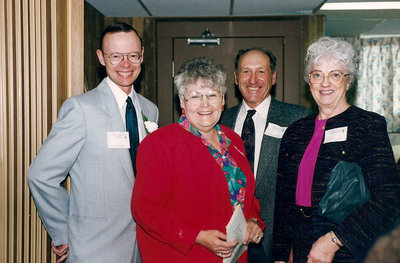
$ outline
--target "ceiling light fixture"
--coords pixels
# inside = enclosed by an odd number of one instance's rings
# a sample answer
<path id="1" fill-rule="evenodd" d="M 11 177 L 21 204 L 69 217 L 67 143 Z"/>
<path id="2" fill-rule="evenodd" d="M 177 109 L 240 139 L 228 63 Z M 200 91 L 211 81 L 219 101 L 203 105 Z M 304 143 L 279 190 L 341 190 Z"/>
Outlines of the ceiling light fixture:
<path id="1" fill-rule="evenodd" d="M 372 10 L 393 9 L 400 9 L 400 1 L 392 2 L 386 1 L 384 2 L 342 2 L 330 3 L 326 3 L 319 9 L 322 10 Z"/>

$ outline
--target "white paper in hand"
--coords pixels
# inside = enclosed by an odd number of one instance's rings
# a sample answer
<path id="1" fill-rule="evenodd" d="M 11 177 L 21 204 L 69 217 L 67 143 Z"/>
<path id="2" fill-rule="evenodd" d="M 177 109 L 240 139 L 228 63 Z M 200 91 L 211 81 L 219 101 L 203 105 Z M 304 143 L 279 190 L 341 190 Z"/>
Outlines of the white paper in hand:
<path id="1" fill-rule="evenodd" d="M 238 240 L 239 242 L 233 251 L 231 257 L 223 259 L 223 263 L 233 263 L 237 261 L 237 260 L 243 253 L 247 249 L 247 245 L 243 245 L 243 240 L 245 235 L 247 224 L 242 210 L 240 205 L 238 205 L 233 213 L 233 214 L 229 222 L 226 227 L 227 239 L 228 242 L 235 241 L 233 240 Z"/>

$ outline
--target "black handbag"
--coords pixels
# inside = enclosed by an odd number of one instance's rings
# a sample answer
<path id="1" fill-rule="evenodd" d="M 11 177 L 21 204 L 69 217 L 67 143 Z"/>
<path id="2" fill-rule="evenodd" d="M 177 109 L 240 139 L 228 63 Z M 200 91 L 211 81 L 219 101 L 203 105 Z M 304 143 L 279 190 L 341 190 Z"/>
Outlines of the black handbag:
<path id="1" fill-rule="evenodd" d="M 365 183 L 361 168 L 355 163 L 351 163 L 343 161 L 339 161 L 331 172 L 328 182 L 325 195 L 324 195 L 319 204 L 319 214 L 329 219 L 335 223 L 338 224 L 342 223 L 347 216 L 370 199 L 370 192 Z"/>

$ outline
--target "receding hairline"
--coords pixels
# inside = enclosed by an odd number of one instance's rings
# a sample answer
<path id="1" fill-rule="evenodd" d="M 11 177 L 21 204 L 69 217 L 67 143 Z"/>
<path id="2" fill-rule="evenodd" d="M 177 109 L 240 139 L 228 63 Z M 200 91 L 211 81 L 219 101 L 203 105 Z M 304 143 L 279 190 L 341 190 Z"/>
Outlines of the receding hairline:
<path id="1" fill-rule="evenodd" d="M 104 35 L 102 35 L 100 46 L 100 49 L 103 50 L 104 39 L 108 36 L 110 35 L 114 35 L 118 33 L 125 33 L 127 34 L 132 33 L 136 36 L 139 41 L 139 43 L 141 47 L 142 50 L 143 46 L 143 43 L 141 38 L 136 30 L 132 28 L 132 29 L 125 30 L 109 31 L 104 33 Z"/>
<path id="2" fill-rule="evenodd" d="M 271 69 L 272 69 L 271 61 L 272 62 L 270 55 L 273 56 L 272 52 L 268 50 L 264 50 L 257 48 L 252 48 L 240 55 L 240 57 L 237 62 L 237 68 L 234 69 L 235 72 L 237 72 L 241 66 L 241 62 L 243 58 L 247 55 L 251 54 L 253 51 L 263 55 L 263 56 L 267 58 L 268 65 L 266 66 Z M 271 73 L 274 73 L 276 70 L 276 64 L 273 70 L 271 70 Z M 267 54 L 266 52 L 270 52 L 272 54 Z"/>
<path id="3" fill-rule="evenodd" d="M 139 36 L 136 31 L 132 30 L 128 31 L 122 31 L 108 32 L 105 34 L 102 40 L 101 50 L 103 50 L 104 46 L 105 39 L 109 37 L 107 36 L 110 36 L 122 33 L 127 34 L 133 33 L 135 35 L 136 39 L 138 42 L 142 51 L 143 47 L 143 44 L 142 46 L 141 40 Z"/>

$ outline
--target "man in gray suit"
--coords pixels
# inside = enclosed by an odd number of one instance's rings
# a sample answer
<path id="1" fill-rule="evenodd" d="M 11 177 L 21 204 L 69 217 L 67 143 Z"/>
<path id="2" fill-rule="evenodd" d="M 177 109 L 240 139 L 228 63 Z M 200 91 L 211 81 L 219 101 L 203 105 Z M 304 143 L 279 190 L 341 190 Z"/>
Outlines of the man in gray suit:
<path id="1" fill-rule="evenodd" d="M 243 97 L 243 102 L 239 105 L 229 109 L 224 112 L 221 119 L 221 123 L 235 130 L 244 140 L 246 145 L 246 138 L 243 138 L 245 127 L 244 123 L 247 118 L 251 118 L 254 125 L 253 135 L 255 140 L 253 153 L 251 153 L 254 157 L 248 158 L 253 168 L 256 179 L 256 186 L 255 195 L 258 199 L 260 203 L 261 213 L 261 217 L 265 224 L 264 236 L 261 245 L 257 246 L 249 247 L 249 262 L 271 262 L 272 248 L 272 237 L 276 178 L 277 172 L 278 156 L 281 138 L 286 128 L 295 121 L 310 114 L 310 110 L 304 107 L 280 102 L 273 98 L 270 94 L 272 86 L 276 84 L 276 58 L 271 52 L 263 48 L 240 49 L 236 57 L 234 77 L 235 83 L 238 87 Z M 252 117 L 246 116 L 249 110 L 254 110 Z"/>
<path id="2" fill-rule="evenodd" d="M 143 59 L 143 47 L 140 37 L 132 27 L 124 23 L 116 23 L 106 28 L 101 37 L 101 46 L 97 53 L 100 63 L 106 68 L 107 76 L 98 87 L 86 93 L 72 97 L 65 101 L 60 110 L 57 122 L 53 126 L 50 133 L 30 167 L 28 174 L 28 182 L 41 219 L 53 242 L 53 250 L 59 257 L 57 262 L 62 262 L 66 257 L 68 262 L 76 263 L 81 262 L 141 262 L 136 239 L 136 225 L 130 210 L 131 195 L 135 179 L 133 161 L 136 156 L 131 156 L 129 147 L 134 155 L 136 146 L 131 146 L 134 135 L 137 143 L 148 134 L 147 124 L 158 121 L 158 109 L 154 104 L 134 91 L 133 84 L 140 72 Z M 71 181 L 71 190 L 70 195 L 61 184 L 69 174 Z M 126 118 L 127 111 L 136 113 Z M 134 132 L 128 131 L 125 127 L 133 127 Z"/>

